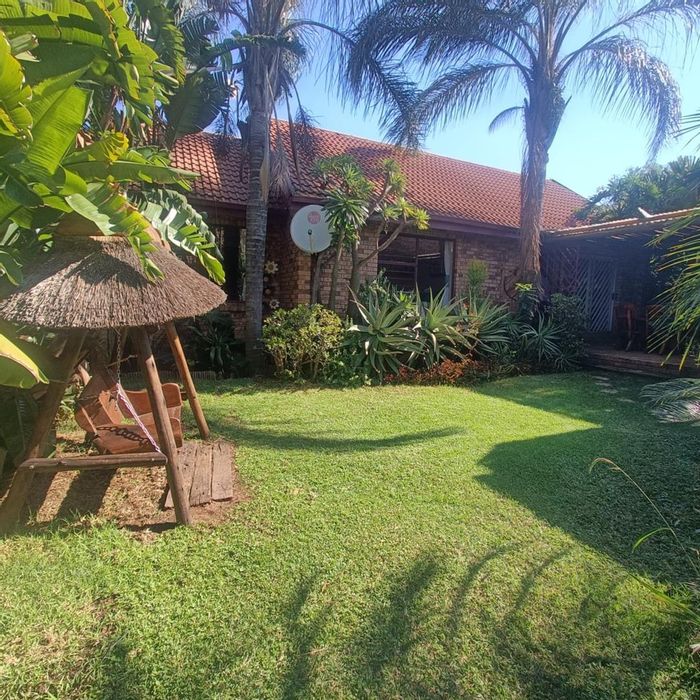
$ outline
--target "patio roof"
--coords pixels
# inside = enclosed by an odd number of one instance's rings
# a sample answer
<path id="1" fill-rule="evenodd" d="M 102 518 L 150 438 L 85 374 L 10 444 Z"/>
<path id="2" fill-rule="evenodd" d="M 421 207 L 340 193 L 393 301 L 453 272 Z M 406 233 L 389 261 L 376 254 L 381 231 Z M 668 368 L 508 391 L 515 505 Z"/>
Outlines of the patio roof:
<path id="1" fill-rule="evenodd" d="M 670 224 L 696 214 L 700 213 L 700 208 L 678 210 L 630 218 L 592 224 L 588 224 L 560 229 L 548 232 L 548 237 L 557 241 L 602 238 L 608 238 L 614 240 L 622 240 L 641 237 L 647 237 L 664 229 Z"/>
<path id="2" fill-rule="evenodd" d="M 352 154 L 368 173 L 379 181 L 379 166 L 382 160 L 391 157 L 399 162 L 407 178 L 407 194 L 414 202 L 428 211 L 435 224 L 457 230 L 481 227 L 488 230 L 507 229 L 514 234 L 519 226 L 520 191 L 520 174 L 420 151 L 410 152 L 390 145 L 336 132 L 314 128 L 312 132 L 313 151 L 300 159 L 298 172 L 291 166 L 292 203 L 302 204 L 321 200 L 322 195 L 313 167 L 316 158 L 342 154 Z M 239 139 L 230 140 L 226 154 L 217 149 L 217 135 L 204 132 L 183 137 L 174 145 L 171 158 L 174 165 L 201 173 L 194 185 L 193 197 L 205 203 L 245 207 L 247 173 Z M 551 230 L 573 223 L 573 214 L 587 202 L 583 197 L 555 181 L 547 180 L 543 216 L 543 227 Z M 279 138 L 284 145 L 289 163 L 293 162 L 288 123 L 279 121 L 273 123 L 272 140 Z M 280 208 L 287 208 L 291 202 L 277 199 L 272 203 Z"/>

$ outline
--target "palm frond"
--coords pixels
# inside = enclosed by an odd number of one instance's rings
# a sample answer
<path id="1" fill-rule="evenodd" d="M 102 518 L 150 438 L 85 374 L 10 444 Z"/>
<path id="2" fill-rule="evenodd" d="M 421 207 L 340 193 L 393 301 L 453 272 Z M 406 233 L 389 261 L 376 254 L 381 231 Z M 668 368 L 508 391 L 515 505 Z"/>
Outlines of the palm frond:
<path id="1" fill-rule="evenodd" d="M 686 378 L 680 378 L 645 386 L 641 393 L 642 398 L 648 402 L 654 414 L 662 420 L 668 422 L 695 422 L 700 421 L 700 379 Z"/>
<path id="2" fill-rule="evenodd" d="M 489 101 L 496 90 L 505 86 L 511 76 L 514 65 L 505 63 L 479 63 L 447 72 L 429 86 L 420 96 L 418 107 L 421 122 L 429 126 L 438 121 L 444 124 L 453 119 L 466 116 L 481 105 Z"/>
<path id="3" fill-rule="evenodd" d="M 650 54 L 645 42 L 618 34 L 601 39 L 576 54 L 572 62 L 564 61 L 562 65 L 562 79 L 573 69 L 577 84 L 582 89 L 588 89 L 605 110 L 610 110 L 624 116 L 633 116 L 649 123 L 649 151 L 654 156 L 665 142 L 678 130 L 681 116 L 679 87 L 666 64 Z"/>
<path id="4" fill-rule="evenodd" d="M 682 122 L 682 128 L 679 130 L 678 135 L 683 137 L 688 136 L 689 138 L 685 145 L 688 145 L 694 141 L 700 139 L 700 111 L 683 117 Z M 698 148 L 700 151 L 700 144 Z"/>
<path id="5" fill-rule="evenodd" d="M 513 106 L 502 111 L 491 121 L 488 128 L 490 134 L 516 119 L 519 114 L 522 114 L 524 108 L 521 106 Z"/>

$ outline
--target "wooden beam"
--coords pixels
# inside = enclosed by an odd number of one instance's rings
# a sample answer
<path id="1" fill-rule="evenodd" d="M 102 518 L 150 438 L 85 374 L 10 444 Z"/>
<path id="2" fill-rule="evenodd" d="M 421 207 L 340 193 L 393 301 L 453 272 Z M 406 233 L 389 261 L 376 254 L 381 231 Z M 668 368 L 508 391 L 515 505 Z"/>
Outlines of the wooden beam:
<path id="1" fill-rule="evenodd" d="M 174 322 L 167 322 L 165 326 L 168 339 L 178 370 L 181 379 L 183 383 L 190 407 L 194 415 L 202 439 L 208 439 L 211 434 L 198 398 L 195 386 L 191 375 L 180 339 L 175 326 Z"/>
<path id="2" fill-rule="evenodd" d="M 148 335 L 145 328 L 137 328 L 132 330 L 132 336 L 135 342 L 139 364 L 145 379 L 158 437 L 159 448 L 167 457 L 166 470 L 170 489 L 173 495 L 173 500 L 178 523 L 188 525 L 192 523 L 189 504 L 179 463 L 177 448 L 160 380 Z"/>
<path id="3" fill-rule="evenodd" d="M 84 330 L 71 334 L 67 341 L 60 359 L 60 375 L 56 381 L 51 381 L 42 402 L 23 460 L 41 456 L 44 451 L 67 386 L 78 362 L 85 335 Z M 0 531 L 4 532 L 15 527 L 18 521 L 33 481 L 34 471 L 17 469 L 5 499 L 0 508 Z"/>
<path id="4" fill-rule="evenodd" d="M 120 468 L 147 468 L 167 465 L 167 458 L 163 453 L 135 453 L 120 455 L 83 455 L 70 457 L 50 458 L 34 458 L 26 460 L 18 466 L 18 470 L 25 470 L 37 473 L 47 473 L 80 470 L 104 470 Z"/>

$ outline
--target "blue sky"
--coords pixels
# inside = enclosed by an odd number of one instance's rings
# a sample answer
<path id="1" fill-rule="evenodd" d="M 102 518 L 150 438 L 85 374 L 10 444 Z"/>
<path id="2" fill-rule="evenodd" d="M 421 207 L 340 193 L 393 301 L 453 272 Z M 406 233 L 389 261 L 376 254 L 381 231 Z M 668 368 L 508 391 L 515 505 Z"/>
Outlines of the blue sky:
<path id="1" fill-rule="evenodd" d="M 587 93 L 573 95 L 550 153 L 548 176 L 588 197 L 612 176 L 632 167 L 644 164 L 648 160 L 647 139 L 644 125 L 612 114 L 602 115 Z M 462 120 L 444 127 L 436 127 L 427 139 L 425 146 L 428 151 L 518 172 L 522 150 L 522 132 L 519 124 L 506 125 L 490 135 L 488 126 L 494 116 L 504 108 L 523 102 L 523 92 L 514 85 L 506 94 L 497 95 L 490 104 Z M 376 115 L 364 115 L 363 110 L 342 105 L 339 99 L 328 90 L 326 77 L 311 72 L 302 78 L 299 85 L 304 105 L 314 116 L 320 127 L 378 140 L 382 139 Z M 657 55 L 667 62 L 681 88 L 684 114 L 700 110 L 700 52 L 695 47 L 686 53 L 684 41 L 668 42 L 663 46 L 649 42 Z M 685 139 L 675 141 L 664 148 L 657 158 L 658 162 L 666 162 L 682 154 L 699 155 L 697 141 L 687 146 Z M 575 44 L 589 36 L 590 26 L 582 25 L 573 39 Z"/>

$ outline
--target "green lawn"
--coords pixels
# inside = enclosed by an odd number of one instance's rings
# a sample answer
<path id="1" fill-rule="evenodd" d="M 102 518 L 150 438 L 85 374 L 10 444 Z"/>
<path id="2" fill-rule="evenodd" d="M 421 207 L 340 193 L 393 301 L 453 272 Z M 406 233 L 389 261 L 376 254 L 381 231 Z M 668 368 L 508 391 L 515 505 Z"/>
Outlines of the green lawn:
<path id="1" fill-rule="evenodd" d="M 658 525 L 637 492 L 616 473 L 587 470 L 594 457 L 607 456 L 628 469 L 685 534 L 700 528 L 692 509 L 699 441 L 696 429 L 658 424 L 638 401 L 641 380 L 612 376 L 606 387 L 589 374 L 513 378 L 475 388 L 388 387 L 351 390 L 300 389 L 230 382 L 203 387 L 202 399 L 214 431 L 237 441 L 240 473 L 252 496 L 224 527 L 170 530 L 147 544 L 108 524 L 82 529 L 65 524 L 0 540 L 0 697 L 116 698 L 692 698 L 700 695 L 700 677 L 686 654 L 689 630 L 658 610 L 651 595 L 632 575 L 679 581 L 688 573 L 668 538 L 660 537 L 632 553 L 634 539 Z"/>

